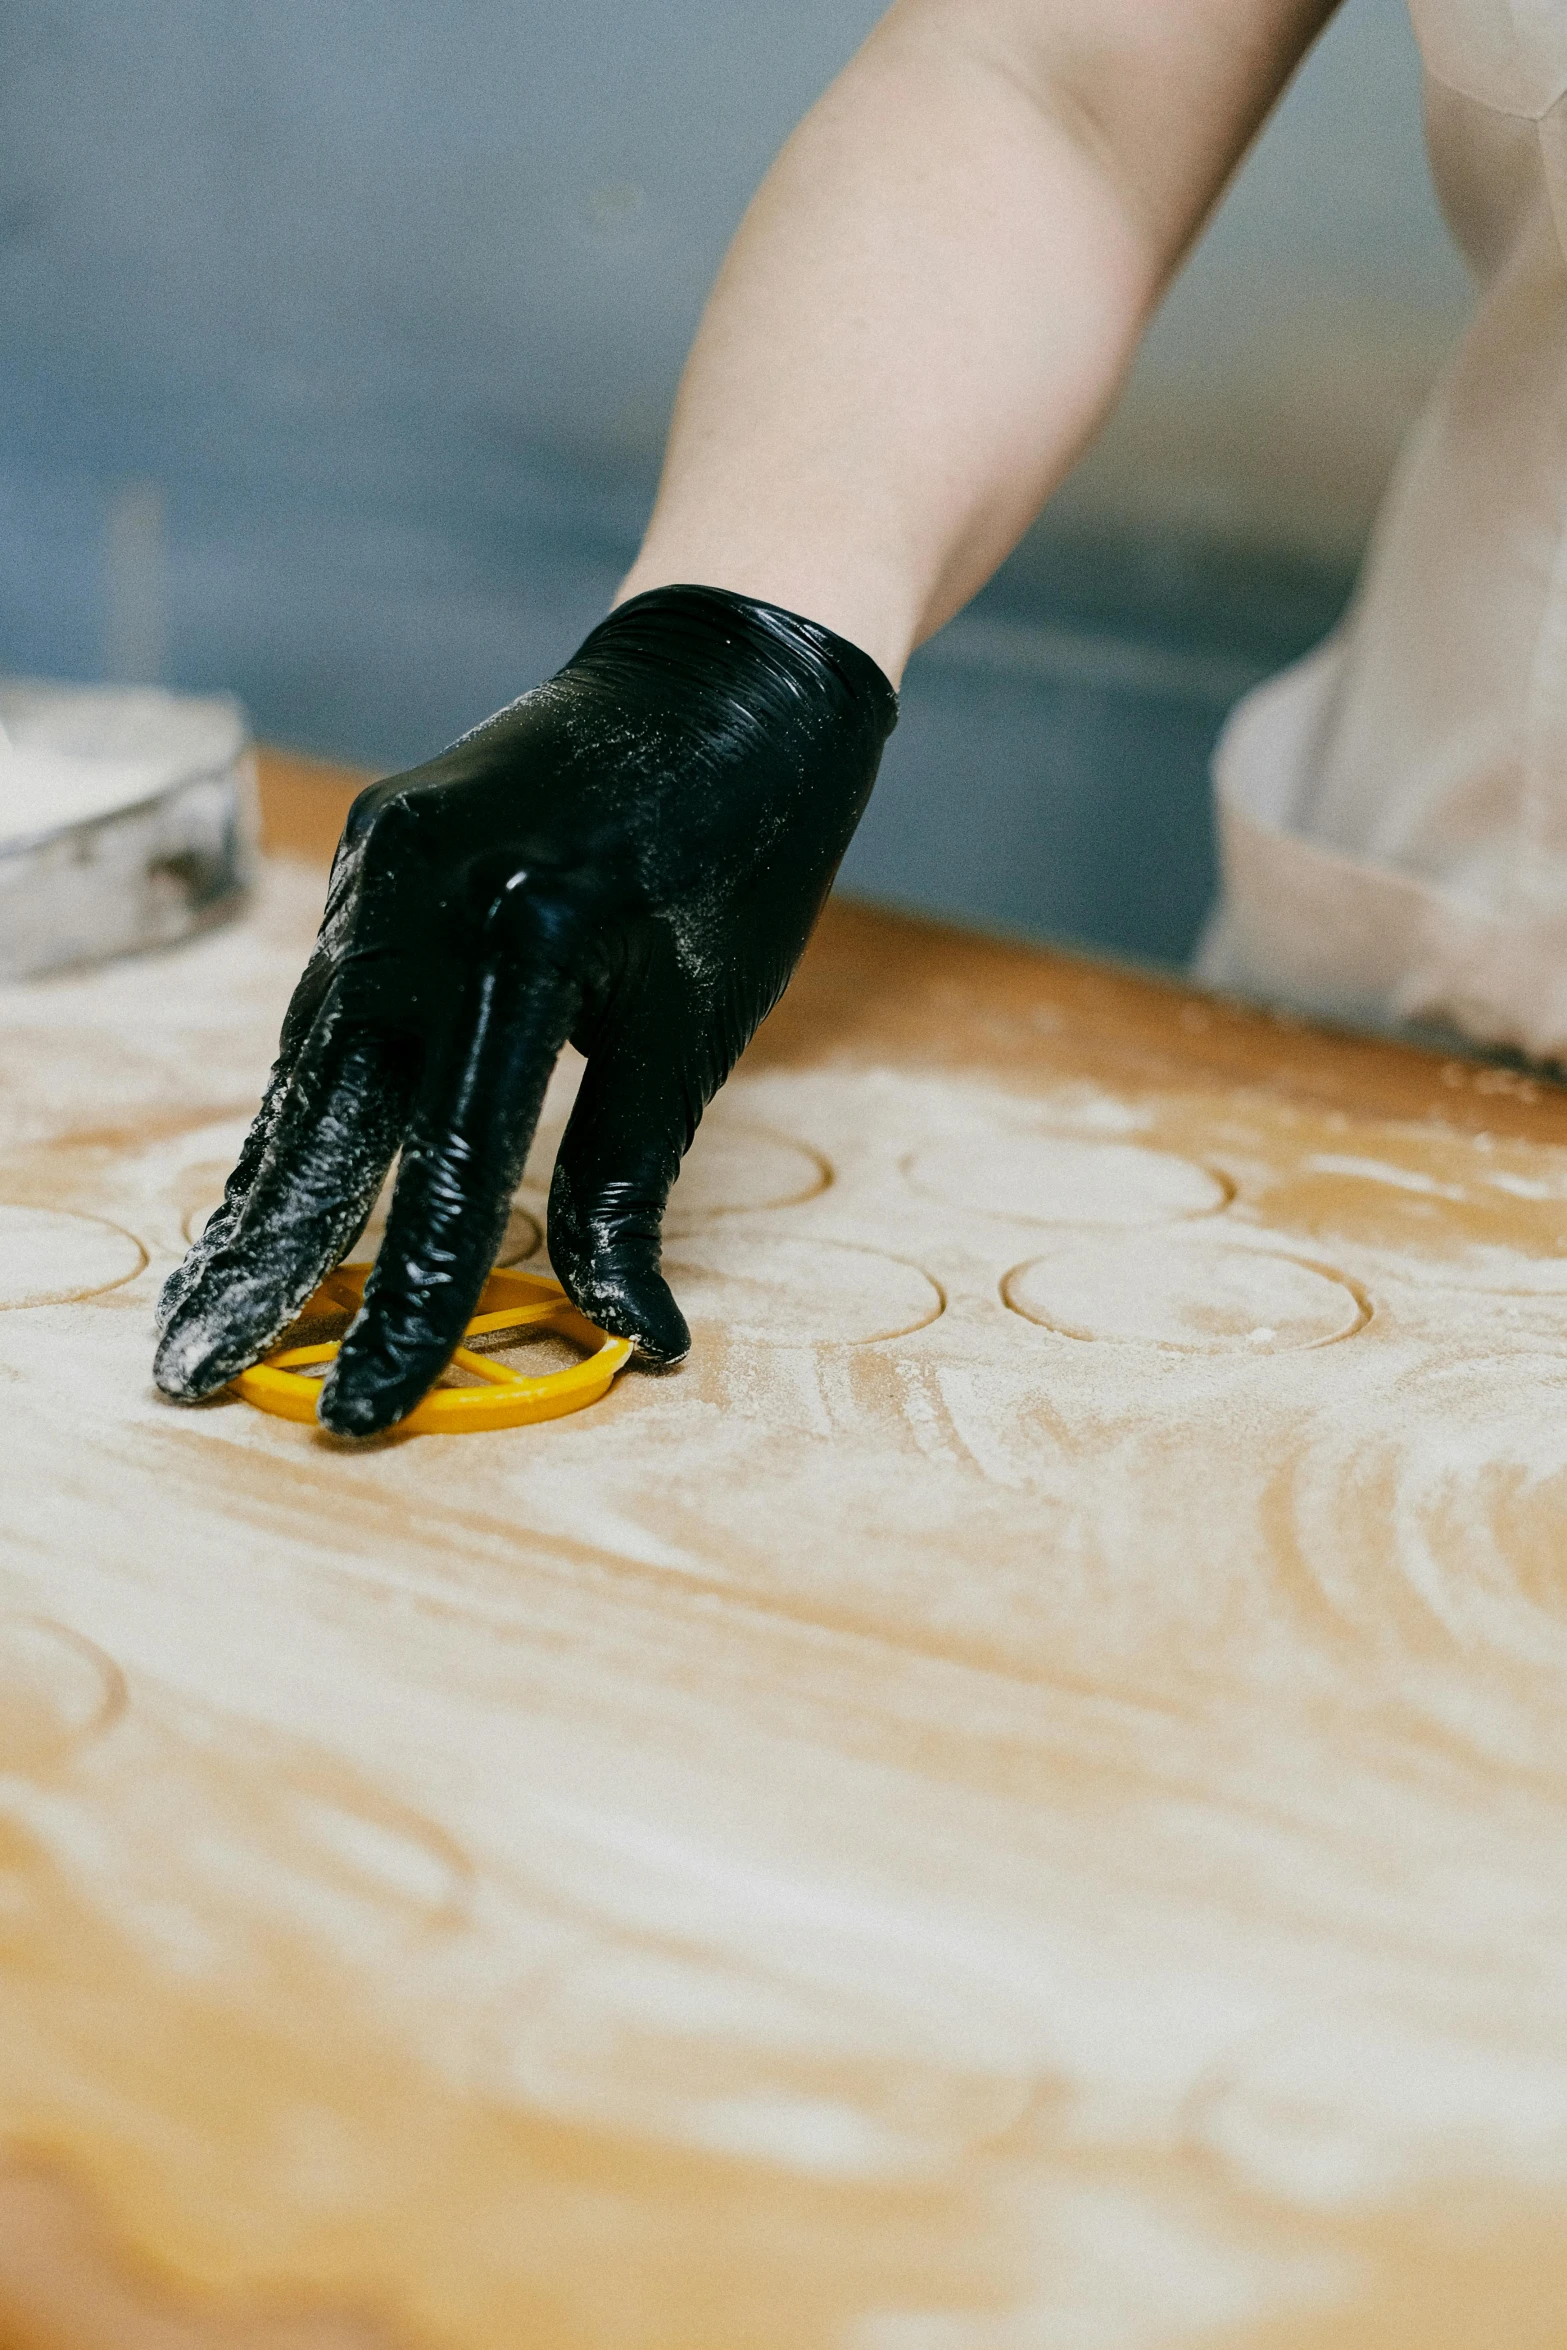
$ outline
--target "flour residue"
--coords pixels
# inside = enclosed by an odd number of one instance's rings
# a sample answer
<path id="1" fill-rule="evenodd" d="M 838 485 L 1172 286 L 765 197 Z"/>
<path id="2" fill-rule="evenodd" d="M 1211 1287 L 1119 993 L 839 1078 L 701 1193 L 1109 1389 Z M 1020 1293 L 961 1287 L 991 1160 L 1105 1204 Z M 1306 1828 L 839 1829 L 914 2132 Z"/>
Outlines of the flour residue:
<path id="1" fill-rule="evenodd" d="M 754 1346 L 861 1344 L 905 1336 L 935 1320 L 944 1306 L 940 1288 L 916 1265 L 875 1250 L 828 1241 L 777 1238 L 772 1232 L 749 1227 L 683 1237 L 673 1242 L 664 1267 L 690 1319 Z"/>
<path id="2" fill-rule="evenodd" d="M 273 873 L 255 917 L 181 957 L 7 994 L 3 1200 L 69 1249 L 133 1234 L 147 1271 L 103 1288 L 0 1317 L 6 1452 L 0 1617 L 0 2130 L 88 2196 L 127 2275 L 221 2312 L 365 2310 L 421 2350 L 843 2350 L 1353 2346 L 1488 2338 L 1545 2345 L 1560 2322 L 1567 1853 L 1567 1354 L 1560 1322 L 1567 1150 L 1331 1112 L 1266 1091 L 1149 1090 L 1132 1055 L 1090 1087 L 1040 1023 L 1032 1091 L 897 1065 L 742 1068 L 692 1153 L 666 1254 L 699 1341 L 688 1368 L 545 1427 L 345 1453 L 232 1401 L 176 1415 L 147 1386 L 149 1302 L 248 1114 L 319 904 L 319 879 Z M 567 1055 L 518 1207 L 530 1216 L 580 1070 Z"/>
<path id="3" fill-rule="evenodd" d="M 237 706 L 225 699 L 176 696 L 155 688 L 85 687 L 11 681 L 0 687 L 0 855 L 14 845 L 135 806 L 189 778 L 222 773 L 243 750 L 245 731 Z"/>
<path id="4" fill-rule="evenodd" d="M 124 1682 L 113 1662 L 90 1642 L 48 1619 L 15 1613 L 0 1613 L 0 1773 L 50 1769 L 113 1722 L 124 1702 Z"/>
<path id="5" fill-rule="evenodd" d="M 913 1187 L 957 1209 L 1031 1222 L 1131 1226 L 1215 1215 L 1230 1196 L 1227 1185 L 1202 1164 L 1132 1144 L 1050 1132 L 1002 1131 L 981 1135 L 952 1135 L 913 1154 L 907 1166 Z"/>
<path id="6" fill-rule="evenodd" d="M 148 1260 L 138 1239 L 102 1219 L 60 1209 L 0 1202 L 0 1310 L 49 1304 L 87 1296 L 115 1287 L 135 1277 Z"/>
<path id="7" fill-rule="evenodd" d="M 1239 1349 L 1272 1353 L 1325 1344 L 1357 1333 L 1368 1313 L 1360 1296 L 1342 1277 L 1273 1252 L 1244 1246 L 1205 1246 L 1140 1235 L 1127 1241 L 1082 1244 L 1033 1260 L 1007 1274 L 1003 1293 L 1014 1311 L 1068 1338 L 1199 1351 Z"/>

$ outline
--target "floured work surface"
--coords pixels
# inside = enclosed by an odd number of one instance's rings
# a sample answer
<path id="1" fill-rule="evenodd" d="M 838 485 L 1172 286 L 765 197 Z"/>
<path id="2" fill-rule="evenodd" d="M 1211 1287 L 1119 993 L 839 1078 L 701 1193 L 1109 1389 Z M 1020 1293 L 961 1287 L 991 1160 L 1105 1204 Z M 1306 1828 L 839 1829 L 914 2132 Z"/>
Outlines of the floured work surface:
<path id="1" fill-rule="evenodd" d="M 840 909 L 700 1139 L 671 1211 L 668 1260 L 697 1332 L 691 1366 L 663 1381 L 629 1372 L 592 1412 L 532 1429 L 346 1451 L 232 1400 L 180 1412 L 149 1390 L 151 1298 L 231 1160 L 314 921 L 320 870 L 277 865 L 247 923 L 170 955 L 7 995 L 0 1212 L 5 1529 L 0 1591 L 0 2337 L 9 2349 L 478 2350 L 1137 2350 L 1138 2345 L 1554 2345 L 1567 2321 L 1567 1541 L 1567 1099 L 1503 1073 L 1316 1035 L 1090 967 Z M 529 1170 L 507 1253 L 534 1260 L 548 1148 Z"/>

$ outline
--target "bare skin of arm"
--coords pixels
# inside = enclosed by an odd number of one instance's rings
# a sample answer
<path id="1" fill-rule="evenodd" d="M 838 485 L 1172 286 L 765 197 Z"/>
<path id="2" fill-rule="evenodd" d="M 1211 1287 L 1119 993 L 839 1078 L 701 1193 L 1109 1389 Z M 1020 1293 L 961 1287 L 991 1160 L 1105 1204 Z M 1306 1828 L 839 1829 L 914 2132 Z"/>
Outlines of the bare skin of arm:
<path id="1" fill-rule="evenodd" d="M 896 683 L 911 650 L 961 608 L 999 565 L 1075 461 L 1112 404 L 1150 315 L 1258 128 L 1338 0 L 900 0 L 787 143 L 746 214 L 711 297 L 681 383 L 655 515 L 620 598 L 685 580 L 705 583 L 802 612 L 862 646 Z"/>

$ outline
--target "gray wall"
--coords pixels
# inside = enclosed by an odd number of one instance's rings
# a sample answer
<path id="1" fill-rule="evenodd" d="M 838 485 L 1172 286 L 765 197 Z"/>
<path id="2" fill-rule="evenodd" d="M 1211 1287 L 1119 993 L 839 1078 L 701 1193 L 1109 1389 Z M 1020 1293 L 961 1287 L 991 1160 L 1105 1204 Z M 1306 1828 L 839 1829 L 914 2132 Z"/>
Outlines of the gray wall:
<path id="1" fill-rule="evenodd" d="M 159 660 L 175 683 L 235 686 L 272 735 L 390 766 L 421 755 L 559 660 L 597 613 L 636 537 L 681 356 L 721 248 L 771 150 L 875 18 L 875 5 L 576 2 L 257 1 L 242 11 L 195 0 L 13 0 L 0 21 L 0 668 L 85 676 Z M 1348 0 L 1166 309 L 1112 428 L 986 601 L 915 673 L 887 782 L 850 868 L 860 885 L 915 902 L 1167 956 L 1183 950 L 1211 881 L 1202 763 L 1225 693 L 1324 626 L 1342 589 L 1397 438 L 1461 316 L 1462 288 L 1420 167 L 1417 65 L 1397 0 Z"/>

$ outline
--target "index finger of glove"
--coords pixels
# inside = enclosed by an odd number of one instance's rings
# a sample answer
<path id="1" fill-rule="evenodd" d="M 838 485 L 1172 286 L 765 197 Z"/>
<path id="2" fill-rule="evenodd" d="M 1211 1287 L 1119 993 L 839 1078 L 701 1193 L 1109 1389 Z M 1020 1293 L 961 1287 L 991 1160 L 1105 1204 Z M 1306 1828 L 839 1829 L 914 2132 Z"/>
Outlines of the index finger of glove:
<path id="1" fill-rule="evenodd" d="M 237 1230 L 291 1094 L 295 1075 L 337 973 L 341 951 L 349 932 L 357 885 L 364 859 L 372 800 L 378 786 L 358 795 L 334 855 L 322 921 L 309 960 L 294 989 L 283 1018 L 276 1055 L 259 1106 L 224 1188 L 224 1196 L 186 1256 L 165 1281 L 155 1310 L 160 1335 L 169 1327 L 212 1261 L 226 1248 Z"/>
<path id="2" fill-rule="evenodd" d="M 407 1047 L 371 1029 L 333 1017 L 330 1008 L 321 1016 L 280 1098 L 247 1191 L 212 1238 L 204 1233 L 189 1276 L 166 1317 L 154 1373 L 163 1391 L 187 1401 L 211 1392 L 260 1356 L 287 1325 L 362 1226 L 403 1133 L 412 1086 Z"/>
<path id="3" fill-rule="evenodd" d="M 223 1199 L 187 1256 L 165 1283 L 156 1311 L 160 1332 L 167 1328 L 212 1263 L 222 1257 L 236 1237 L 264 1166 L 268 1164 L 286 1114 L 298 1128 L 296 1078 L 304 1067 L 314 1032 L 323 1016 L 340 1027 L 353 1016 L 355 934 L 362 926 L 364 884 L 375 882 L 380 868 L 407 863 L 407 812 L 398 797 L 405 778 L 393 777 L 367 787 L 356 796 L 334 854 L 322 919 L 311 956 L 293 992 L 282 1023 L 278 1050 L 261 1103 L 225 1187 Z M 374 989 L 357 1010 L 365 1020 L 373 1010 Z"/>
<path id="4" fill-rule="evenodd" d="M 546 919 L 527 938 L 495 948 L 476 970 L 429 1061 L 403 1154 L 383 1244 L 358 1317 L 322 1390 L 320 1420 L 336 1433 L 366 1436 L 389 1426 L 412 1409 L 450 1359 L 493 1265 L 554 1064 L 571 1028 L 579 992 L 569 959 Z"/>
<path id="5" fill-rule="evenodd" d="M 163 1332 L 206 1267 L 232 1237 L 240 1221 L 288 1099 L 294 1076 L 332 977 L 332 963 L 319 945 L 294 991 L 283 1021 L 278 1053 L 268 1077 L 261 1104 L 247 1132 L 220 1201 L 185 1257 L 165 1281 L 155 1310 L 159 1332 Z"/>

